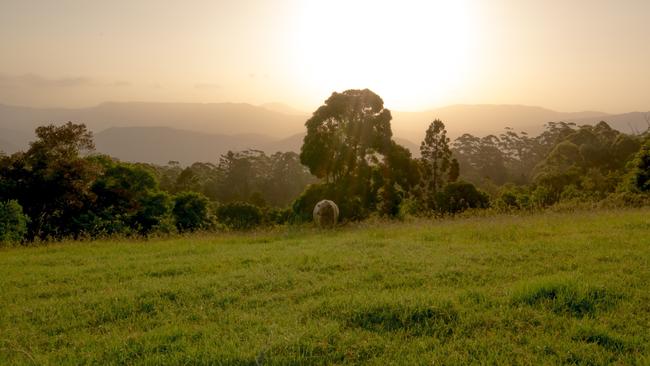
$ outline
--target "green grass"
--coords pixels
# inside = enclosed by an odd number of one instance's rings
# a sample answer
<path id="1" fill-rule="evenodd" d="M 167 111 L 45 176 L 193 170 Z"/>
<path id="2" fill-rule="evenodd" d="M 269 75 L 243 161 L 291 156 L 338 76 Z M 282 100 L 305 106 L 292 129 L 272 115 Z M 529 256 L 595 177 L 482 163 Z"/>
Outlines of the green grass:
<path id="1" fill-rule="evenodd" d="M 260 233 L 127 242 L 65 243 L 33 248 L 0 249 L 0 364 L 338 364 L 621 364 L 650 364 L 650 209 L 571 213 L 549 213 L 524 217 L 504 216 L 437 221 L 363 224 L 331 231 L 292 228 Z"/>

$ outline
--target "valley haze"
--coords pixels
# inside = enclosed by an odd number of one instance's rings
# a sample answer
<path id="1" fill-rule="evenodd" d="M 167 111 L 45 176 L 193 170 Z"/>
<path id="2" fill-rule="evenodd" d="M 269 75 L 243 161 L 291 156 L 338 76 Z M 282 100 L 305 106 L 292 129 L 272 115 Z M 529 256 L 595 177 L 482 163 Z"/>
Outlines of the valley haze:
<path id="1" fill-rule="evenodd" d="M 188 165 L 198 161 L 216 161 L 220 155 L 230 150 L 258 149 L 270 153 L 281 151 L 299 151 L 305 131 L 304 122 L 312 115 L 281 103 L 269 103 L 258 106 L 245 103 L 163 103 L 141 102 L 106 102 L 90 108 L 35 108 L 0 104 L 0 150 L 9 153 L 24 149 L 34 137 L 34 129 L 41 125 L 52 123 L 59 125 L 68 121 L 85 124 L 94 132 L 97 151 L 126 161 L 164 164 L 172 160 Z M 604 119 L 614 128 L 627 133 L 643 131 L 647 128 L 645 111 L 615 114 L 593 111 L 565 113 L 539 107 L 519 105 L 463 105 L 459 104 L 418 112 L 393 111 L 392 131 L 396 141 L 407 148 L 415 155 L 419 155 L 419 145 L 430 122 L 437 118 L 443 120 L 452 139 L 466 133 L 482 136 L 503 133 L 505 126 L 532 134 L 542 132 L 544 123 L 561 121 L 592 125 Z"/>

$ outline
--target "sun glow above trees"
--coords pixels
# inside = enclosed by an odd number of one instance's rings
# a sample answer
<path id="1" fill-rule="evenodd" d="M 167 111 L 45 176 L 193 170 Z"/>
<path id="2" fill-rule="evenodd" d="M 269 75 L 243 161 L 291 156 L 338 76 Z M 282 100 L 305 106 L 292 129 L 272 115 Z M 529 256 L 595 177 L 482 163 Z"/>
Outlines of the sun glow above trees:
<path id="1" fill-rule="evenodd" d="M 326 95 L 326 91 L 343 89 L 363 85 L 376 91 L 390 101 L 392 108 L 416 109 L 430 106 L 441 101 L 463 85 L 473 65 L 474 29 L 475 25 L 468 1 L 373 1 L 369 0 L 355 1 L 335 0 L 326 2 L 305 2 L 299 15 L 294 47 L 293 68 L 301 87 L 311 92 Z"/>

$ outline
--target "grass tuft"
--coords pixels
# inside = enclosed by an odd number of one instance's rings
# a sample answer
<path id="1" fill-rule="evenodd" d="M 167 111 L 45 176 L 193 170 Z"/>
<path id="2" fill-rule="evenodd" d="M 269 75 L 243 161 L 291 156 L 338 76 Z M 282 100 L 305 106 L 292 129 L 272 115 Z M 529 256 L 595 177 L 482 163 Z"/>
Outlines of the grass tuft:
<path id="1" fill-rule="evenodd" d="M 347 326 L 356 327 L 375 332 L 402 332 L 406 334 L 415 336 L 432 335 L 443 337 L 449 336 L 453 332 L 454 326 L 458 320 L 458 312 L 450 302 L 445 302 L 440 304 L 427 306 L 417 305 L 386 304 L 358 310 L 352 313 L 347 319 Z"/>
<path id="2" fill-rule="evenodd" d="M 557 314 L 567 314 L 578 317 L 582 317 L 588 315 L 594 315 L 597 311 L 609 309 L 619 300 L 620 296 L 603 287 L 589 286 L 577 282 L 571 279 L 550 279 L 548 280 L 540 280 L 526 284 L 516 291 L 512 299 L 513 304 L 518 305 L 523 304 L 533 306 L 539 306 L 552 311 Z"/>
<path id="3" fill-rule="evenodd" d="M 574 340 L 595 344 L 609 351 L 617 353 L 630 352 L 635 351 L 638 346 L 635 341 L 629 340 L 608 330 L 593 326 L 581 326 L 575 333 L 573 337 Z"/>

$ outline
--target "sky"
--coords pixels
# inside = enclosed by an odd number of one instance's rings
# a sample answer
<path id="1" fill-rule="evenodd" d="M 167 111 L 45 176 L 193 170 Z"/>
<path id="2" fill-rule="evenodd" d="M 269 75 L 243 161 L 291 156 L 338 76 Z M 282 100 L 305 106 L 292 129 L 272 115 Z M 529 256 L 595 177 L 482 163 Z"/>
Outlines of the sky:
<path id="1" fill-rule="evenodd" d="M 0 103 L 40 107 L 85 107 L 108 101 L 284 103 L 306 112 L 314 111 L 333 91 L 368 87 L 380 95 L 389 109 L 418 111 L 451 104 L 518 104 L 542 106 L 560 111 L 594 110 L 612 113 L 650 110 L 650 0 L 399 0 L 395 1 L 373 0 L 187 0 L 183 1 L 147 0 L 0 0 Z"/>

